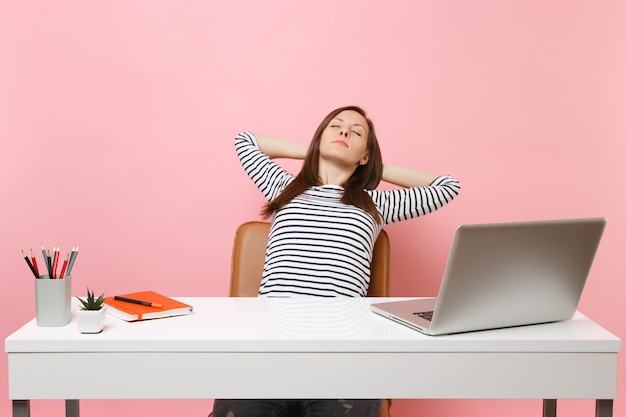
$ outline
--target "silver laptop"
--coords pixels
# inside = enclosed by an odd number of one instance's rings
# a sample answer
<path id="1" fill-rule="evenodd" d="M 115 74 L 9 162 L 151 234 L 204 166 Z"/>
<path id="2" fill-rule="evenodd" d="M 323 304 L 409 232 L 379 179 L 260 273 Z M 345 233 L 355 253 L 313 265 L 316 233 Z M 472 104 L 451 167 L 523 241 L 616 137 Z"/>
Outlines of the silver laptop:
<path id="1" fill-rule="evenodd" d="M 438 297 L 375 303 L 371 305 L 371 311 L 429 335 L 439 335 L 567 320 L 572 317 L 576 310 L 606 223 L 606 218 L 591 218 L 547 221 L 462 225 L 457 228 L 445 270 Z"/>

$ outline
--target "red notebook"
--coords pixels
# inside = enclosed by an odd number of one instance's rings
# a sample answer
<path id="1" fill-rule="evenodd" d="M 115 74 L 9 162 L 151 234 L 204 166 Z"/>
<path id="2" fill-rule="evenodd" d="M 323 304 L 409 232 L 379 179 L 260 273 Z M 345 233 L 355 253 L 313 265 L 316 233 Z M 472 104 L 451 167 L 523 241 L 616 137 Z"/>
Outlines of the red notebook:
<path id="1" fill-rule="evenodd" d="M 136 321 L 192 314 L 193 312 L 193 307 L 189 305 L 152 291 L 143 291 L 120 295 L 118 297 L 152 303 L 161 307 L 145 305 L 126 301 L 116 300 L 113 296 L 105 298 L 104 303 L 106 304 L 108 313 L 125 321 Z"/>

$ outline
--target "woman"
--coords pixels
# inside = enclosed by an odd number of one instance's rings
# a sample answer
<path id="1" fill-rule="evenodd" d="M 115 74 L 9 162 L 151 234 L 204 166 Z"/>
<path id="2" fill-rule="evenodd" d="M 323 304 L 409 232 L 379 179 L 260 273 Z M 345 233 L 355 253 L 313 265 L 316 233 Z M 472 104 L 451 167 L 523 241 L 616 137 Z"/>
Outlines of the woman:
<path id="1" fill-rule="evenodd" d="M 267 216 L 273 216 L 259 295 L 288 297 L 305 296 L 331 297 L 342 296 L 358 297 L 367 295 L 373 246 L 383 225 L 431 213 L 451 201 L 459 193 L 459 182 L 453 178 L 390 165 L 384 165 L 372 122 L 361 107 L 349 106 L 335 109 L 321 122 L 308 148 L 302 144 L 244 132 L 235 137 L 235 147 L 243 168 L 268 200 L 262 212 Z M 282 410 L 296 411 L 308 417 L 341 415 L 376 416 L 383 400 L 215 400 L 213 417 L 280 416 Z M 276 158 L 304 159 L 302 170 L 295 177 L 274 162 Z M 375 189 L 382 180 L 398 186 L 396 190 L 380 191 Z"/>

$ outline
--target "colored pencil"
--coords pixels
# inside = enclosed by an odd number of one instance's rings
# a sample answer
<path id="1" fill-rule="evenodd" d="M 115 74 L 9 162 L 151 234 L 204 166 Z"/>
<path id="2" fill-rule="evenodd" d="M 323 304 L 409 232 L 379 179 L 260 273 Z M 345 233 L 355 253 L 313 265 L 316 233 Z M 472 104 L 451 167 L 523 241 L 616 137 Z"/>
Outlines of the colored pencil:
<path id="1" fill-rule="evenodd" d="M 46 269 L 48 273 L 49 278 L 51 278 L 51 265 L 50 265 L 48 253 L 43 244 L 42 242 L 41 247 L 41 249 L 44 260 L 44 263 L 46 267 Z"/>
<path id="2" fill-rule="evenodd" d="M 46 252 L 46 261 L 48 266 L 49 278 L 52 279 L 54 278 L 52 271 L 52 260 L 51 253 L 49 249 L 47 249 Z"/>
<path id="3" fill-rule="evenodd" d="M 60 273 L 59 278 L 62 279 L 65 277 L 65 274 L 69 259 L 69 254 L 68 254 L 65 259 L 63 263 L 62 268 Z"/>
<path id="4" fill-rule="evenodd" d="M 67 275 L 70 275 L 76 259 L 77 255 L 78 255 L 79 247 L 77 244 L 75 247 L 73 247 L 70 257 L 69 262 L 67 269 Z"/>
<path id="5" fill-rule="evenodd" d="M 34 255 L 32 248 L 30 251 L 30 254 L 33 266 L 35 270 L 37 277 L 39 277 L 39 271 L 37 263 L 36 258 Z"/>
<path id="6" fill-rule="evenodd" d="M 38 277 L 38 275 L 31 261 L 28 257 L 24 252 L 22 249 L 22 254 L 29 267 L 37 279 Z"/>
<path id="7" fill-rule="evenodd" d="M 55 279 L 57 278 L 56 272 L 57 270 L 59 254 L 60 246 L 54 246 L 53 249 L 53 255 L 52 278 Z"/>

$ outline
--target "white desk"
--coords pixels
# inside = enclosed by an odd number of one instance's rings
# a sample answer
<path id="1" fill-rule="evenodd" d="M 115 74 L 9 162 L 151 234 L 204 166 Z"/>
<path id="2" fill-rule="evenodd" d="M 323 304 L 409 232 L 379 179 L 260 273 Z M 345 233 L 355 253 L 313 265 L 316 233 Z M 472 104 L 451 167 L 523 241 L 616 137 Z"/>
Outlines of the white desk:
<path id="1" fill-rule="evenodd" d="M 5 349 L 8 354 L 9 392 L 15 417 L 29 416 L 31 399 L 66 399 L 66 415 L 79 415 L 78 399 L 314 398 L 463 398 L 544 399 L 544 416 L 556 416 L 556 399 L 586 398 L 596 400 L 596 416 L 611 417 L 617 382 L 617 356 L 622 344 L 619 339 L 579 313 L 570 321 L 541 325 L 436 337 L 426 336 L 369 312 L 369 304 L 376 298 L 320 299 L 208 298 L 179 298 L 195 307 L 194 315 L 141 322 L 130 323 L 108 316 L 104 331 L 95 335 L 80 334 L 74 320 L 64 327 L 38 327 L 34 319 L 5 339 Z M 96 368 L 101 376 L 85 380 L 82 373 Z M 341 378 L 326 378 L 337 369 L 344 369 Z"/>

